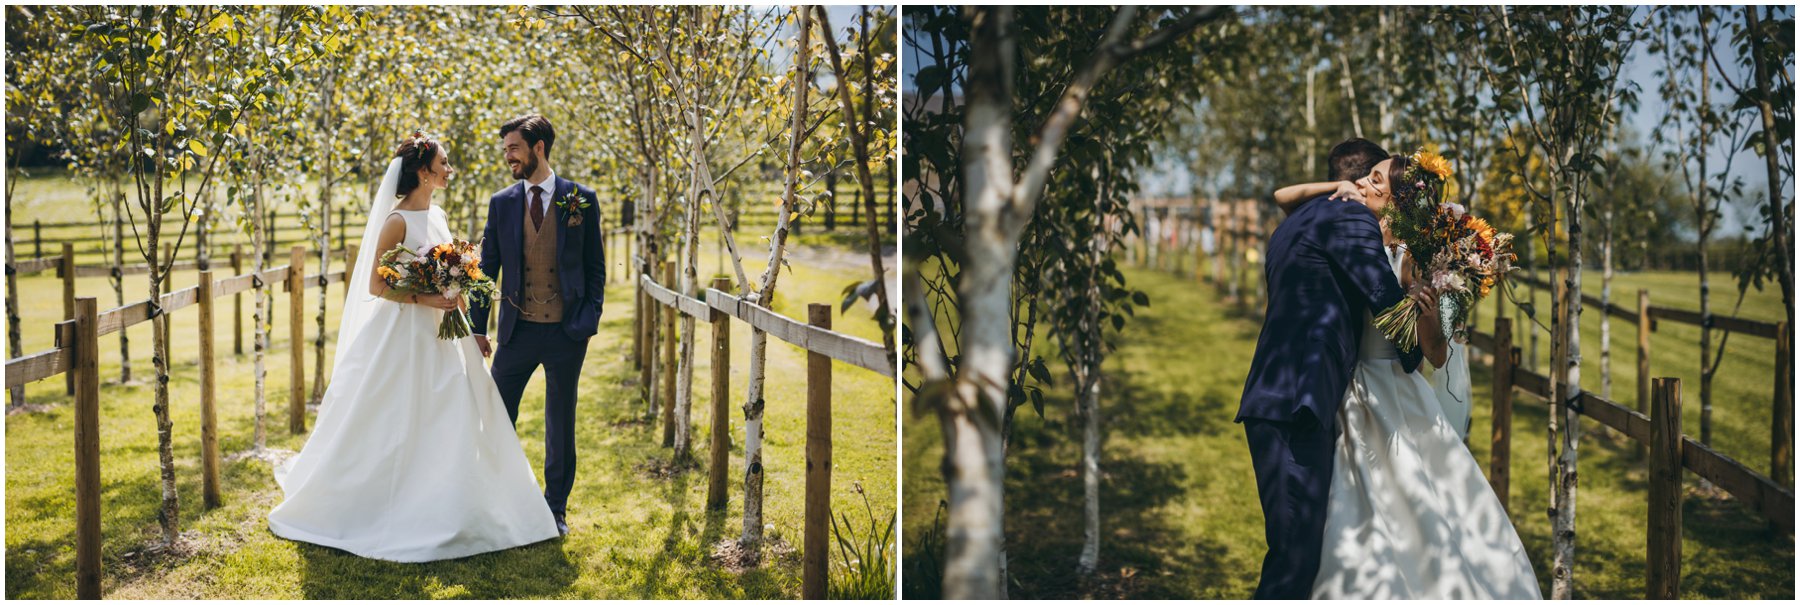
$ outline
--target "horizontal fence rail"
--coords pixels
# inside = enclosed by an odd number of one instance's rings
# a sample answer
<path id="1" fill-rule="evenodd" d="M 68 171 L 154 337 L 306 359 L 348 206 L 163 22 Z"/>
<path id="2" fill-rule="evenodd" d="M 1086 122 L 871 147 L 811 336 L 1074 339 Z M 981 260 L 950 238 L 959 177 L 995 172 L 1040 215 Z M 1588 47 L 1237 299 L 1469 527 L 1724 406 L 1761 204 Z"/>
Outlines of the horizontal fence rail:
<path id="1" fill-rule="evenodd" d="M 17 260 L 12 266 L 14 273 L 18 275 L 29 275 L 54 270 L 59 277 L 63 276 L 64 258 L 56 256 Z M 87 265 L 76 264 L 75 269 L 75 277 L 102 277 L 112 275 L 116 266 L 109 264 Z M 123 265 L 117 268 L 121 275 L 135 275 L 148 274 L 150 266 L 145 263 Z M 199 260 L 179 260 L 169 265 L 169 270 L 199 270 Z M 230 261 L 230 254 L 212 256 L 211 263 L 215 266 L 227 265 Z M 333 250 L 328 254 L 335 259 L 347 258 L 348 250 Z M 307 241 L 304 244 L 310 244 L 315 242 Z M 289 242 L 280 242 L 285 246 Z"/>
<path id="2" fill-rule="evenodd" d="M 1713 314 L 1711 318 L 1711 328 L 1764 338 L 1775 339 L 1780 334 L 1779 323 L 1761 321 Z M 1705 326 L 1708 318 L 1696 311 L 1651 305 L 1648 309 L 1652 331 L 1656 331 L 1658 319 L 1696 326 Z M 1635 308 L 1627 308 L 1615 303 L 1603 305 L 1598 296 L 1582 293 L 1583 306 L 1603 310 L 1609 315 L 1632 322 L 1638 322 L 1638 313 Z M 1556 290 L 1552 285 L 1522 274 L 1513 274 L 1506 279 L 1552 291 Z"/>
<path id="3" fill-rule="evenodd" d="M 65 334 L 73 334 L 74 320 L 65 320 L 54 325 L 59 344 L 57 348 L 24 355 L 6 362 L 6 387 L 11 388 L 52 377 L 67 371 L 72 360 Z M 98 314 L 96 328 L 97 336 L 105 336 L 151 320 L 152 302 L 148 300 L 142 300 L 111 309 Z M 164 314 L 198 304 L 199 286 L 193 286 L 159 296 L 158 302 Z M 214 298 L 237 294 L 254 288 L 256 274 L 246 274 L 214 281 Z M 280 292 L 289 293 L 292 289 L 288 277 L 289 267 L 285 265 L 266 270 L 261 274 L 264 283 L 272 286 L 280 282 Z M 346 271 L 341 270 L 326 274 L 322 284 L 319 274 L 310 274 L 303 280 L 304 288 L 343 283 Z"/>
<path id="4" fill-rule="evenodd" d="M 701 320 L 708 320 L 712 311 L 716 311 L 744 322 L 770 335 L 808 351 L 821 354 L 889 377 L 894 377 L 894 369 L 887 359 L 886 350 L 879 343 L 802 323 L 728 293 L 710 287 L 704 292 L 705 300 L 684 296 L 655 282 L 646 274 L 640 277 L 640 285 L 650 297 L 660 304 Z"/>
<path id="5" fill-rule="evenodd" d="M 76 422 L 74 437 L 76 448 L 76 581 L 78 598 L 101 599 L 101 519 L 98 418 L 100 394 L 98 372 L 99 338 L 191 306 L 199 305 L 201 350 L 203 500 L 208 508 L 220 506 L 216 417 L 213 410 L 215 300 L 251 290 L 260 282 L 272 288 L 278 282 L 290 298 L 290 429 L 297 434 L 304 431 L 304 330 L 302 296 L 306 290 L 345 282 L 349 271 L 306 274 L 304 262 L 310 256 L 303 247 L 295 246 L 290 249 L 290 263 L 261 272 L 214 279 L 210 270 L 199 272 L 200 284 L 100 312 L 93 297 L 73 298 L 72 280 L 65 278 L 64 289 L 73 317 L 54 324 L 55 348 L 6 360 L 5 371 L 7 389 L 20 388 L 29 383 L 62 375 L 69 377 Z M 57 258 L 55 266 L 62 267 L 64 258 Z"/>
<path id="6" fill-rule="evenodd" d="M 654 419 L 658 401 L 662 402 L 665 446 L 675 421 L 676 366 L 674 361 L 675 317 L 680 314 L 711 324 L 713 334 L 711 455 L 709 467 L 707 507 L 716 511 L 725 508 L 729 443 L 730 321 L 736 319 L 807 352 L 806 384 L 805 467 L 802 556 L 802 595 L 807 598 L 825 598 L 828 573 L 828 539 L 831 519 L 830 490 L 832 468 L 832 360 L 840 361 L 892 378 L 896 371 L 884 347 L 871 341 L 831 330 L 831 304 L 808 304 L 808 321 L 803 323 L 724 291 L 731 284 L 728 278 L 716 278 L 701 298 L 686 296 L 655 281 L 644 258 L 631 255 L 631 264 L 638 276 L 632 358 L 637 365 L 650 415 Z M 746 492 L 745 523 L 753 523 L 751 499 L 760 507 L 762 468 L 757 448 L 762 402 L 746 406 Z M 664 282 L 673 282 L 674 263 L 661 263 Z M 679 392 L 694 393 L 691 382 L 680 385 Z M 689 372 L 682 380 L 692 380 Z"/>

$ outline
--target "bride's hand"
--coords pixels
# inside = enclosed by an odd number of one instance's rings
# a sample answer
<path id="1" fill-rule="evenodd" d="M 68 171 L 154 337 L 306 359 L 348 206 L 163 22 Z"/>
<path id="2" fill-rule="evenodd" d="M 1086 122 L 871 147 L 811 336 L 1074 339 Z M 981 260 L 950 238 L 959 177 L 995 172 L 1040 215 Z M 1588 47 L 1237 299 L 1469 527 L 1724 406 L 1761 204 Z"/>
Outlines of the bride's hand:
<path id="1" fill-rule="evenodd" d="M 1433 289 L 1428 287 L 1418 287 L 1408 294 L 1416 301 L 1420 310 L 1420 321 L 1433 326 L 1439 324 L 1439 297 Z"/>
<path id="2" fill-rule="evenodd" d="M 1356 202 L 1360 203 L 1365 199 L 1360 189 L 1354 182 L 1348 181 L 1340 181 L 1336 190 L 1329 199 Z"/>
<path id="3" fill-rule="evenodd" d="M 458 307 L 460 299 L 435 294 L 433 295 L 419 295 L 416 300 L 419 304 L 441 310 L 447 311 Z"/>

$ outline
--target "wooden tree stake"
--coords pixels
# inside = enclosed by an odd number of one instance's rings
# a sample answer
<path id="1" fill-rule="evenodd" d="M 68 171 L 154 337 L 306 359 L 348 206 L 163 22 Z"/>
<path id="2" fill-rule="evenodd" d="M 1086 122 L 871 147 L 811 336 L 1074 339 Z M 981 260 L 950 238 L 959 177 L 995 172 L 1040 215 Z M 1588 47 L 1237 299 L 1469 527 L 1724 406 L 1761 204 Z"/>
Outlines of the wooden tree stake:
<path id="1" fill-rule="evenodd" d="M 710 455 L 707 506 L 708 510 L 723 510 L 728 503 L 727 480 L 729 464 L 730 435 L 729 431 L 730 411 L 729 400 L 730 378 L 730 338 L 731 328 L 728 316 L 714 309 L 711 316 L 713 343 L 711 360 L 712 378 L 712 398 Z M 719 277 L 714 279 L 712 289 L 729 292 L 732 284 L 729 278 Z"/>
<path id="2" fill-rule="evenodd" d="M 807 403 L 804 531 L 802 555 L 803 599 L 825 599 L 827 591 L 831 508 L 830 504 L 832 453 L 831 435 L 832 431 L 831 399 L 832 361 L 828 355 L 809 351 L 807 355 Z M 831 326 L 831 305 L 814 303 L 808 305 L 809 325 L 828 330 Z"/>
<path id="3" fill-rule="evenodd" d="M 74 426 L 76 512 L 76 579 L 77 597 L 83 599 L 101 599 L 101 485 L 98 417 L 99 410 L 98 339 L 97 301 L 90 296 L 76 301 L 74 356 L 75 362 L 70 373 L 75 379 Z"/>
<path id="4" fill-rule="evenodd" d="M 1682 451 L 1680 380 L 1675 378 L 1656 378 L 1654 384 L 1649 468 L 1649 517 L 1647 525 L 1647 599 L 1679 599 L 1681 545 Z"/>

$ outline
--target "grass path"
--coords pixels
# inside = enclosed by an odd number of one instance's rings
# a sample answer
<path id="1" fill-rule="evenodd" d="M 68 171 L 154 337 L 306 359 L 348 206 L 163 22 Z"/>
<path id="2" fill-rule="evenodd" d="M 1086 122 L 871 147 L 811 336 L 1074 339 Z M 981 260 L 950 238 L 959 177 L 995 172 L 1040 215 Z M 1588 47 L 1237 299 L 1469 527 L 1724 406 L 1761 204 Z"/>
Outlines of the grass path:
<path id="1" fill-rule="evenodd" d="M 1260 325 L 1221 304 L 1212 287 L 1160 272 L 1127 270 L 1129 283 L 1148 292 L 1153 306 L 1139 311 L 1107 363 L 1101 412 L 1106 423 L 1102 492 L 1103 538 L 1099 574 L 1086 582 L 1073 575 L 1082 536 L 1079 431 L 1066 383 L 1049 390 L 1045 417 L 1021 409 L 1008 455 L 1006 495 L 1009 564 L 1013 598 L 1247 598 L 1252 592 L 1265 548 L 1261 513 L 1243 429 L 1232 422 Z M 1582 485 L 1578 502 L 1576 596 L 1584 598 L 1642 598 L 1644 571 L 1645 472 L 1626 443 L 1595 435 L 1596 425 L 1588 422 L 1581 451 Z M 1684 513 L 1683 596 L 1715 598 L 1793 598 L 1794 544 L 1785 536 L 1771 536 L 1763 523 L 1734 503 L 1704 500 L 1691 490 Z M 1544 405 L 1521 394 L 1514 422 L 1514 486 L 1509 505 L 1547 594 L 1549 549 L 1548 498 Z M 934 417 L 906 419 L 904 508 L 906 551 L 906 595 L 934 596 L 919 548 L 945 490 L 938 469 L 943 443 Z M 1485 435 L 1491 427 L 1487 371 L 1476 367 L 1474 435 Z M 1477 460 L 1487 461 L 1485 438 L 1470 444 Z"/>
<path id="2" fill-rule="evenodd" d="M 707 560 L 715 543 L 741 531 L 742 404 L 750 334 L 746 324 L 733 322 L 731 495 L 728 511 L 705 511 L 706 476 L 701 469 L 668 476 L 657 472 L 670 451 L 660 447 L 661 427 L 634 421 L 643 411 L 629 361 L 632 287 L 621 279 L 609 286 L 599 334 L 591 342 L 578 397 L 577 432 L 580 467 L 568 517 L 574 532 L 568 539 L 457 560 L 413 565 L 365 560 L 340 551 L 282 540 L 267 532 L 265 514 L 280 499 L 267 462 L 239 459 L 223 465 L 224 507 L 202 511 L 200 501 L 197 344 L 197 311 L 187 308 L 174 315 L 173 417 L 182 524 L 190 548 L 176 557 L 148 551 L 155 540 L 159 492 L 148 364 L 149 325 L 130 329 L 136 384 L 118 385 L 118 339 L 102 338 L 101 444 L 104 592 L 110 598 L 797 598 L 804 470 L 804 353 L 779 341 L 771 341 L 765 451 L 768 535 L 792 547 L 769 557 L 764 567 L 734 574 Z M 72 415 L 59 378 L 28 385 L 28 402 L 43 409 L 6 417 L 6 598 L 74 598 Z M 866 532 L 860 484 L 879 518 L 894 511 L 895 434 L 892 380 L 840 363 L 834 369 L 834 510 L 848 514 Z M 251 359 L 230 355 L 230 300 L 220 300 L 220 449 L 227 455 L 247 449 L 252 438 Z M 268 374 L 269 445 L 298 451 L 306 437 L 286 434 L 287 389 L 287 299 L 278 293 Z M 790 317 L 804 317 L 805 302 L 835 302 L 845 284 L 867 278 L 861 273 L 796 265 L 784 279 L 774 307 Z M 52 347 L 49 324 L 61 318 L 60 282 L 50 274 L 21 278 L 25 351 Z M 543 385 L 541 372 L 527 389 L 519 423 L 521 442 L 540 478 L 543 450 Z M 697 459 L 707 460 L 709 333 L 702 323 L 698 345 L 694 413 Z M 834 318 L 835 329 L 879 341 L 879 331 L 865 310 L 853 309 Z M 100 296 L 102 309 L 114 306 L 103 277 L 78 280 L 78 294 Z M 127 300 L 143 298 L 142 276 L 127 279 Z M 333 287 L 328 324 L 334 327 L 342 292 Z M 194 272 L 178 274 L 176 289 L 194 284 Z M 709 254 L 701 254 L 703 277 L 715 270 Z M 748 262 L 753 278 L 762 263 Z M 309 295 L 308 314 L 318 305 Z"/>

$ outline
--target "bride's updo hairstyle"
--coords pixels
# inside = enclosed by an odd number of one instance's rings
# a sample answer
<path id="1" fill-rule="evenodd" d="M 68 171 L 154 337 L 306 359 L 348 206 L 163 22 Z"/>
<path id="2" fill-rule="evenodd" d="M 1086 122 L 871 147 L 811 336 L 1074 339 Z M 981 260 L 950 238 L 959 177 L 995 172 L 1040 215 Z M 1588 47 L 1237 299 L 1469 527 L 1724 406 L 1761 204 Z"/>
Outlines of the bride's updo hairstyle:
<path id="1" fill-rule="evenodd" d="M 396 192 L 397 196 L 404 197 L 416 189 L 420 183 L 417 171 L 431 166 L 436 157 L 442 152 L 442 145 L 436 139 L 416 130 L 411 136 L 402 142 L 396 150 L 394 156 L 402 159 L 401 173 Z"/>
<path id="2" fill-rule="evenodd" d="M 1391 201 L 1409 200 L 1419 194 L 1420 184 L 1417 180 L 1404 178 L 1412 164 L 1410 157 L 1402 154 L 1390 155 L 1391 162 L 1387 172 L 1389 185 L 1389 193 Z"/>

